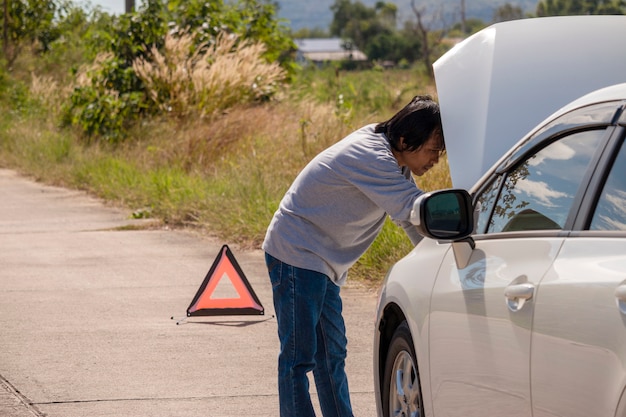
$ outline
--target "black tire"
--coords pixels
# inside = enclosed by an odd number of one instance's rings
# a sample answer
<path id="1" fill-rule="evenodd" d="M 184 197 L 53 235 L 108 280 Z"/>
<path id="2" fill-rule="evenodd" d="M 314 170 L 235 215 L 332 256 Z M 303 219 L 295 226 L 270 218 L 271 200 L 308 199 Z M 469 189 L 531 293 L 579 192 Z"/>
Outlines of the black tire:
<path id="1" fill-rule="evenodd" d="M 424 417 L 424 412 L 420 381 L 415 352 L 408 324 L 404 320 L 396 330 L 393 335 L 385 362 L 382 391 L 382 408 L 384 417 Z"/>

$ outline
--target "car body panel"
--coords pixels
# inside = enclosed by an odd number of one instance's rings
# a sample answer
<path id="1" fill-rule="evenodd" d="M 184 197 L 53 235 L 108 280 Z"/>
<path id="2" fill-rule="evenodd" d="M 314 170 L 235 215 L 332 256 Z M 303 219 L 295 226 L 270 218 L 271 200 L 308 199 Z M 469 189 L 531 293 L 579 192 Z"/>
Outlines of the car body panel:
<path id="1" fill-rule="evenodd" d="M 616 290 L 626 291 L 626 238 L 608 237 L 577 237 L 566 240 L 555 262 L 540 284 L 535 302 L 535 317 L 533 329 L 531 377 L 534 417 L 613 417 L 626 382 L 626 333 L 624 329 L 626 321 L 626 293 L 619 299 L 616 295 Z M 570 398 L 578 398 L 578 402 L 571 402 Z"/>
<path id="2" fill-rule="evenodd" d="M 562 243 L 563 238 L 552 238 L 544 239 L 528 238 L 524 239 L 502 239 L 477 241 L 468 266 L 458 270 L 450 251 L 442 264 L 432 295 L 429 329 L 431 383 L 435 415 L 455 415 L 464 403 L 464 415 L 470 416 L 499 415 L 531 417 L 529 369 L 530 363 L 531 335 L 534 300 L 508 299 L 504 295 L 508 288 L 518 285 L 536 286 L 551 265 Z"/>
<path id="3" fill-rule="evenodd" d="M 450 244 L 440 244 L 434 240 L 425 239 L 419 245 L 420 251 L 412 251 L 396 263 L 390 271 L 388 277 L 393 275 L 393 279 L 383 286 L 379 299 L 379 306 L 403 306 L 403 315 L 416 342 L 414 345 L 420 369 L 425 375 L 429 375 L 428 318 L 430 306 L 430 294 L 440 265 L 428 261 L 432 259 L 442 259 L 450 248 Z M 377 381 L 382 373 L 380 357 L 375 354 L 374 363 L 375 380 Z M 384 352 L 380 345 L 380 337 L 375 337 L 374 352 Z M 430 392 L 429 380 L 423 380 L 422 389 L 424 393 Z M 379 308 L 376 323 L 380 331 L 380 321 L 384 314 Z M 376 397 L 380 407 L 380 386 L 375 383 Z M 424 398 L 428 408 L 432 408 L 429 396 Z M 423 266 L 416 270 L 415 265 Z"/>
<path id="4" fill-rule="evenodd" d="M 453 186 L 469 189 L 499 157 L 546 117 L 578 97 L 600 88 L 626 81 L 626 53 L 615 53 L 624 50 L 623 41 L 626 37 L 626 16 L 569 16 L 526 19 L 495 24 L 462 41 L 436 61 L 433 65 Z"/>

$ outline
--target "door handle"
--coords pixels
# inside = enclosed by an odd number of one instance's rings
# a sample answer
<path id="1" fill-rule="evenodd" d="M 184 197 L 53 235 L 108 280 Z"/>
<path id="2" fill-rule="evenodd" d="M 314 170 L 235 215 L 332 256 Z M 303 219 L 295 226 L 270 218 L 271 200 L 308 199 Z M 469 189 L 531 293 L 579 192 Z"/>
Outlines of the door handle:
<path id="1" fill-rule="evenodd" d="M 534 285 L 530 283 L 524 283 L 518 284 L 511 285 L 505 288 L 505 296 L 509 299 L 522 299 L 527 300 L 533 297 L 534 291 Z M 626 294 L 626 285 L 624 289 Z"/>
<path id="2" fill-rule="evenodd" d="M 621 284 L 616 288 L 615 292 L 615 296 L 617 301 L 617 305 L 620 310 L 622 314 L 626 315 L 626 284 Z"/>
<path id="3" fill-rule="evenodd" d="M 626 301 L 626 283 L 625 285 L 621 285 L 616 288 L 615 293 L 616 298 L 621 301 Z"/>
<path id="4" fill-rule="evenodd" d="M 510 285 L 505 288 L 504 293 L 506 300 L 508 308 L 512 311 L 518 311 L 522 308 L 526 301 L 531 299 L 534 294 L 535 287 L 532 283 L 524 282 L 526 283 L 514 284 Z"/>

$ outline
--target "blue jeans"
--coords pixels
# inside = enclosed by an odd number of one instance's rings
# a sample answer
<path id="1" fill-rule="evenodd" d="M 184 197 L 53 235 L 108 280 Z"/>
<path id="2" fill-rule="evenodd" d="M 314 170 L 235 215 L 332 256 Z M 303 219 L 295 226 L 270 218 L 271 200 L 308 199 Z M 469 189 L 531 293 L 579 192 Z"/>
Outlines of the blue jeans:
<path id="1" fill-rule="evenodd" d="M 278 359 L 278 380 L 280 411 L 280 417 L 315 417 L 309 391 L 308 372 L 313 371 L 314 379 L 322 412 L 324 417 L 353 417 L 345 368 L 347 340 L 342 312 L 342 302 L 339 294 L 340 288 L 325 275 L 314 271 L 294 267 L 266 254 L 266 261 L 273 290 L 273 299 L 278 325 L 278 332 L 280 343 L 280 351 Z"/>

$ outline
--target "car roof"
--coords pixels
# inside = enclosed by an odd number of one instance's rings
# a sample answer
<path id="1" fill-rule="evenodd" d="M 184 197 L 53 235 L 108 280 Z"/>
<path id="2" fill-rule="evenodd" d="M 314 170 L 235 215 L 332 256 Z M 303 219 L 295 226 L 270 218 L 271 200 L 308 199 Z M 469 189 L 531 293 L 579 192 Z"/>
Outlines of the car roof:
<path id="1" fill-rule="evenodd" d="M 547 117 L 583 95 L 604 87 L 626 82 L 626 16 L 563 16 L 517 20 L 491 25 L 458 44 L 434 63 L 435 80 L 453 186 L 468 189 L 510 148 Z"/>
<path id="2" fill-rule="evenodd" d="M 556 118 L 563 114 L 564 114 L 577 108 L 584 107 L 592 104 L 611 101 L 626 100 L 626 82 L 624 83 L 617 84 L 596 90 L 577 99 L 569 103 L 547 118 L 545 122 Z"/>

